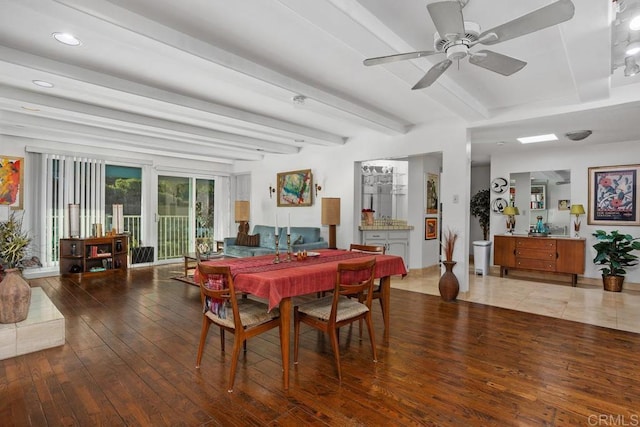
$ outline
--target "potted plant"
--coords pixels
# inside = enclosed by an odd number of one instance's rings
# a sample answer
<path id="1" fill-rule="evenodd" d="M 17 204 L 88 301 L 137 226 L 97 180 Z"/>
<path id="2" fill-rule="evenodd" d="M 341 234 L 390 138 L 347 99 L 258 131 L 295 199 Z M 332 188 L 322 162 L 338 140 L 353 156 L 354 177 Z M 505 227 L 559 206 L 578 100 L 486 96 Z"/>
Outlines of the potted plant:
<path id="1" fill-rule="evenodd" d="M 456 299 L 459 292 L 459 281 L 453 272 L 453 268 L 457 263 L 453 259 L 453 255 L 458 234 L 449 229 L 443 233 L 443 239 L 442 244 L 445 260 L 443 263 L 445 270 L 439 281 L 439 290 L 441 297 L 444 301 L 453 301 Z"/>
<path id="2" fill-rule="evenodd" d="M 488 236 L 490 224 L 490 193 L 489 189 L 484 189 L 479 191 L 471 198 L 470 205 L 470 210 L 472 215 L 478 218 L 483 234 L 483 240 L 488 240 Z"/>
<path id="3" fill-rule="evenodd" d="M 631 252 L 640 249 L 640 245 L 639 238 L 635 238 L 628 234 L 622 234 L 615 230 L 608 233 L 602 230 L 597 230 L 592 235 L 596 237 L 597 243 L 592 246 L 596 251 L 596 255 L 593 261 L 596 265 L 603 265 L 600 269 L 602 273 L 603 283 L 604 290 L 618 292 L 622 291 L 622 286 L 626 272 L 625 268 L 638 264 L 638 256 Z"/>
<path id="4" fill-rule="evenodd" d="M 27 247 L 32 239 L 22 229 L 22 222 L 12 213 L 8 220 L 0 223 L 0 262 L 6 274 L 0 283 L 0 323 L 17 323 L 27 318 L 32 290 L 29 285 L 22 277 L 20 269 L 22 260 L 25 256 Z"/>

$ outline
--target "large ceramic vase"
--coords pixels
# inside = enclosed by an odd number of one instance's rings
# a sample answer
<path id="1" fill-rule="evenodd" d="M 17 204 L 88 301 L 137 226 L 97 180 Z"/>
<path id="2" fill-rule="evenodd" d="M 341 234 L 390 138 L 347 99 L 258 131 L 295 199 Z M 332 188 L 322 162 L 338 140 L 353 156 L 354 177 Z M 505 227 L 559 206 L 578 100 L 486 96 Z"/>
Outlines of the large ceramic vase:
<path id="1" fill-rule="evenodd" d="M 621 292 L 624 280 L 624 276 L 615 276 L 609 275 L 611 276 L 602 276 L 603 282 L 603 287 L 605 291 L 617 292 Z"/>
<path id="2" fill-rule="evenodd" d="M 446 270 L 439 280 L 439 290 L 441 297 L 444 301 L 455 301 L 459 292 L 459 282 L 452 270 L 457 263 L 454 261 L 443 261 Z"/>
<path id="3" fill-rule="evenodd" d="M 0 283 L 0 324 L 16 323 L 25 320 L 28 314 L 31 297 L 31 287 L 24 279 L 19 269 L 8 269 L 4 278 Z"/>

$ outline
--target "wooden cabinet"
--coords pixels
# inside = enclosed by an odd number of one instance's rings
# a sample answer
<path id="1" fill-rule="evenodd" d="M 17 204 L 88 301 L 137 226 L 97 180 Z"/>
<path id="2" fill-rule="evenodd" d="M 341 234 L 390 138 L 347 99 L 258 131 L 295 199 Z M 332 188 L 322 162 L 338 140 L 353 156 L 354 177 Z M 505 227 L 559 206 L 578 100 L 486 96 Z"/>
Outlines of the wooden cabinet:
<path id="1" fill-rule="evenodd" d="M 585 262 L 585 239 L 576 239 L 540 237 L 510 236 L 494 236 L 494 263 L 500 266 L 501 277 L 507 274 L 510 268 L 517 269 L 541 271 L 545 272 L 571 274 L 573 287 L 577 282 L 577 274 L 584 274 Z"/>
<path id="2" fill-rule="evenodd" d="M 399 256 L 403 258 L 406 268 L 409 269 L 408 263 L 409 259 L 409 230 L 364 230 L 362 233 L 362 244 L 369 245 L 374 245 L 385 246 L 385 250 L 387 254 Z"/>
<path id="3" fill-rule="evenodd" d="M 123 235 L 122 235 L 95 238 L 72 238 L 60 240 L 60 259 L 59 264 L 60 274 L 96 274 L 105 272 L 126 271 L 128 267 L 128 236 Z"/>

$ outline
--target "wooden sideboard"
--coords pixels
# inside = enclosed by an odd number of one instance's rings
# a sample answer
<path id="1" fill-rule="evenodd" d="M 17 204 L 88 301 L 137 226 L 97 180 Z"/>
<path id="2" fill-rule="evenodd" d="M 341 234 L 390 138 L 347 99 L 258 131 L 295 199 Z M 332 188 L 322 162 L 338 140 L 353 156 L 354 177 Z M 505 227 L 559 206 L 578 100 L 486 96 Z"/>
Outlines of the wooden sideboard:
<path id="1" fill-rule="evenodd" d="M 538 271 L 563 274 L 570 274 L 573 287 L 577 284 L 577 274 L 584 274 L 585 264 L 585 238 L 577 238 L 534 237 L 511 235 L 495 235 L 494 240 L 494 264 L 500 266 L 500 276 L 503 277 L 507 274 L 509 269 L 517 269 Z"/>
<path id="2" fill-rule="evenodd" d="M 128 235 L 117 235 L 111 236 L 88 238 L 66 238 L 60 239 L 60 254 L 59 267 L 61 275 L 77 274 L 82 275 L 89 275 L 98 274 L 104 272 L 126 272 L 128 267 Z"/>

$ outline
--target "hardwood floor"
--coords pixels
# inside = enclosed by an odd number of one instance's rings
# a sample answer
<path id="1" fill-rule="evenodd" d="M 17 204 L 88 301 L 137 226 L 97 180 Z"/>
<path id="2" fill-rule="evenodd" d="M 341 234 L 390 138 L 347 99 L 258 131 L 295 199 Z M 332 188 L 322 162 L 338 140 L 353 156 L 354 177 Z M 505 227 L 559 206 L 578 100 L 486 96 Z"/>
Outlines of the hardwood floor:
<path id="1" fill-rule="evenodd" d="M 299 364 L 292 367 L 290 391 L 284 391 L 277 329 L 250 340 L 246 355 L 241 355 L 233 394 L 226 393 L 230 355 L 220 353 L 218 331 L 211 328 L 200 371 L 194 368 L 201 318 L 198 288 L 170 278 L 181 273 L 182 263 L 152 268 L 132 269 L 127 276 L 106 276 L 78 282 L 56 277 L 32 280 L 30 285 L 42 287 L 66 319 L 66 345 L 0 361 L 0 424 L 4 426 L 115 425 L 342 425 L 436 425 L 440 426 L 571 425 L 640 425 L 640 371 L 636 365 L 640 348 L 640 335 L 632 333 L 468 302 L 444 303 L 438 297 L 395 289 L 391 293 L 391 327 L 389 344 L 382 343 L 382 318 L 378 305 L 373 313 L 377 336 L 378 363 L 373 364 L 367 336 L 359 342 L 357 326 L 340 334 L 343 381 L 338 383 L 328 338 L 302 325 Z"/>

